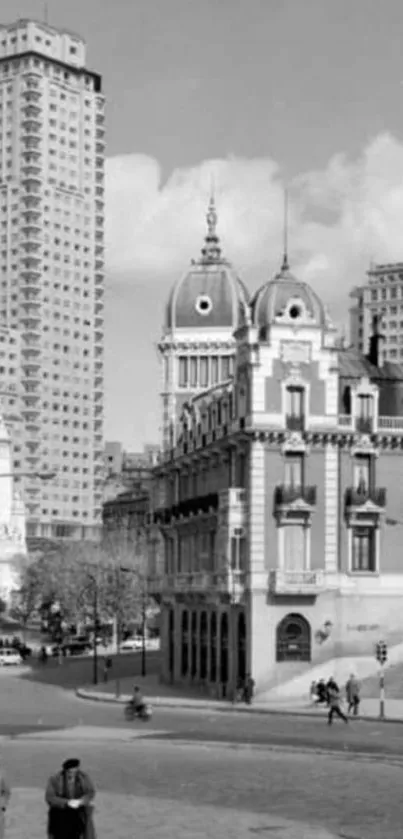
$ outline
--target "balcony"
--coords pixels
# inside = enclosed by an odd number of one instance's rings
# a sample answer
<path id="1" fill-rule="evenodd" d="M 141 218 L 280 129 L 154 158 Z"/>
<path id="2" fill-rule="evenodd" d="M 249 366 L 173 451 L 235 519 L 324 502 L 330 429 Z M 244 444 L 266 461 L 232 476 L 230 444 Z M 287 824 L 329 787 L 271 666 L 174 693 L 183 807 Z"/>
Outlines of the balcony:
<path id="1" fill-rule="evenodd" d="M 362 434 L 369 435 L 373 433 L 373 417 L 367 417 L 357 416 L 355 419 L 355 427 L 356 431 Z"/>
<path id="2" fill-rule="evenodd" d="M 315 596 L 324 590 L 324 574 L 322 570 L 303 570 L 299 571 L 289 570 L 275 570 L 270 572 L 269 579 L 269 590 L 271 594 L 289 596 L 287 595 Z"/>
<path id="3" fill-rule="evenodd" d="M 245 592 L 246 576 L 245 571 L 234 569 L 228 569 L 228 570 L 212 574 L 212 584 L 213 590 L 220 594 L 228 595 L 232 603 L 240 602 Z"/>
<path id="4" fill-rule="evenodd" d="M 300 415 L 294 414 L 287 414 L 286 417 L 286 429 L 293 431 L 303 431 L 305 427 L 305 415 L 301 414 Z"/>
<path id="5" fill-rule="evenodd" d="M 154 516 L 155 523 L 164 524 L 170 523 L 173 519 L 188 518 L 195 515 L 212 513 L 217 511 L 218 505 L 218 493 L 211 493 L 206 495 L 186 500 L 170 507 L 162 508 L 155 511 Z"/>
<path id="6" fill-rule="evenodd" d="M 346 489 L 345 498 L 345 505 L 346 511 L 352 510 L 356 510 L 365 506 L 367 509 L 376 508 L 382 510 L 386 507 L 387 499 L 387 493 L 385 488 L 375 488 L 359 489 L 351 487 Z"/>
<path id="7" fill-rule="evenodd" d="M 316 486 L 292 486 L 280 485 L 275 488 L 274 499 L 275 508 L 282 507 L 288 507 L 302 501 L 305 505 L 312 507 L 316 506 Z"/>

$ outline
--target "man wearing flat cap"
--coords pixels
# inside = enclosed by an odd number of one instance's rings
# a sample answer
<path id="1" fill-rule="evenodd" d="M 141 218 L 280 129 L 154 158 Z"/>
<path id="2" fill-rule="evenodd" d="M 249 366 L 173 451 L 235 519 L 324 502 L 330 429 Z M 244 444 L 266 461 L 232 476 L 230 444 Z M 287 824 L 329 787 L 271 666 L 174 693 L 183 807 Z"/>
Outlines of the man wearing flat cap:
<path id="1" fill-rule="evenodd" d="M 80 761 L 75 758 L 67 760 L 63 763 L 61 771 L 50 777 L 46 789 L 45 800 L 49 807 L 48 822 L 48 839 L 96 839 L 92 815 L 93 809 L 92 804 L 95 794 L 95 789 L 88 775 L 80 769 Z"/>

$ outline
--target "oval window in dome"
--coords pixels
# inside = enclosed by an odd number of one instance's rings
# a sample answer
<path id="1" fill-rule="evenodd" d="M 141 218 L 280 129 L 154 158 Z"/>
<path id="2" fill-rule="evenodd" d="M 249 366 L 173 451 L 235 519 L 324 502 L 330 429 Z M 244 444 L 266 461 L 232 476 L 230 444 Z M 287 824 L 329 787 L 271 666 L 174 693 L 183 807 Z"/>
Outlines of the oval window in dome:
<path id="1" fill-rule="evenodd" d="M 203 316 L 209 315 L 213 307 L 212 302 L 209 296 L 204 294 L 198 296 L 196 301 L 195 308 L 198 313 Z"/>
<path id="2" fill-rule="evenodd" d="M 301 306 L 295 303 L 290 306 L 289 311 L 289 317 L 294 320 L 301 316 L 302 312 L 302 310 Z"/>

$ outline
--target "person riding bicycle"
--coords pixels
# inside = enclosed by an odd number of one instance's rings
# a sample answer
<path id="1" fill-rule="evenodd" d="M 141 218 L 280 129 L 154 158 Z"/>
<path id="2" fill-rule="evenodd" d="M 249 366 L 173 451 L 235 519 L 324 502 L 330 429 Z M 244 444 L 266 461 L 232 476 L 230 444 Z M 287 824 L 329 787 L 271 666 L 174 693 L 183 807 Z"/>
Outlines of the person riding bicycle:
<path id="1" fill-rule="evenodd" d="M 146 706 L 139 687 L 135 685 L 133 692 L 133 696 L 131 702 L 133 708 L 137 713 L 141 713 L 145 708 Z"/>

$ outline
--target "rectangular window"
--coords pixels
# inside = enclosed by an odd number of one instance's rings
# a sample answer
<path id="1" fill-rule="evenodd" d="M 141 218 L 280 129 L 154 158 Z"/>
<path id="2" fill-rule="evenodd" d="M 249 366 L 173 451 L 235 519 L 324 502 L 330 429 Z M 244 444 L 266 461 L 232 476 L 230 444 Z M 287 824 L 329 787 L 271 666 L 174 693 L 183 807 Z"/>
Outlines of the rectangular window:
<path id="1" fill-rule="evenodd" d="M 370 456 L 360 455 L 355 458 L 354 465 L 354 489 L 364 494 L 368 493 L 371 485 L 371 462 L 372 458 Z"/>
<path id="2" fill-rule="evenodd" d="M 200 386 L 203 388 L 208 387 L 209 380 L 208 373 L 208 358 L 204 356 L 200 358 Z"/>
<path id="3" fill-rule="evenodd" d="M 212 356 L 211 361 L 211 384 L 213 385 L 218 383 L 219 379 L 219 368 L 218 357 L 216 356 Z"/>
<path id="4" fill-rule="evenodd" d="M 376 571 L 375 542 L 375 532 L 373 528 L 359 527 L 353 529 L 352 534 L 352 572 L 373 573 Z"/>
<path id="5" fill-rule="evenodd" d="M 370 395 L 358 395 L 358 416 L 362 419 L 371 419 L 373 415 L 373 397 Z"/>
<path id="6" fill-rule="evenodd" d="M 224 356 L 221 360 L 221 380 L 224 381 L 228 380 L 230 376 L 230 357 L 228 356 Z"/>
<path id="7" fill-rule="evenodd" d="M 286 397 L 286 414 L 290 416 L 294 416 L 300 418 L 303 416 L 304 410 L 304 389 L 292 386 L 287 388 Z"/>
<path id="8" fill-rule="evenodd" d="M 285 485 L 289 487 L 299 487 L 303 486 L 303 455 L 287 455 L 285 461 Z"/>
<path id="9" fill-rule="evenodd" d="M 305 544 L 306 532 L 303 526 L 299 525 L 289 525 L 284 528 L 284 570 L 294 572 L 304 571 L 306 569 L 305 552 Z"/>
<path id="10" fill-rule="evenodd" d="M 188 386 L 188 363 L 189 361 L 187 357 L 179 357 L 179 386 L 184 388 Z"/>
<path id="11" fill-rule="evenodd" d="M 198 380 L 197 373 L 197 358 L 195 357 L 191 357 L 190 360 L 190 387 L 197 387 Z"/>

